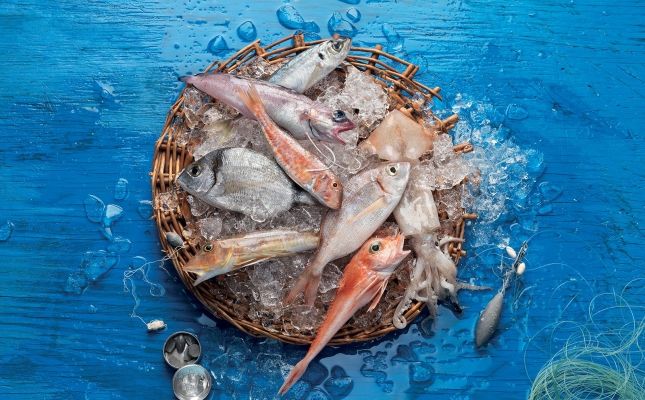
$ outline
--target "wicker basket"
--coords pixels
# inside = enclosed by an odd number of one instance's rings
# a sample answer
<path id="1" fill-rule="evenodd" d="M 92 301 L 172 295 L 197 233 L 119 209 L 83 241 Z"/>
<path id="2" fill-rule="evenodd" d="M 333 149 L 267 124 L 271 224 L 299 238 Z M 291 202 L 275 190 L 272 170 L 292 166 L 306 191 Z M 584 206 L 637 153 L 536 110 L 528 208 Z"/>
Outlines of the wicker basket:
<path id="1" fill-rule="evenodd" d="M 188 290 L 215 316 L 229 322 L 239 329 L 254 336 L 264 336 L 295 344 L 310 344 L 314 335 L 290 335 L 270 331 L 238 314 L 232 302 L 216 299 L 212 294 L 212 284 L 208 281 L 195 287 L 192 283 L 195 279 L 183 270 L 182 266 L 197 252 L 190 244 L 174 254 L 164 235 L 169 231 L 182 233 L 191 214 L 189 206 L 184 199 L 175 210 L 163 210 L 156 206 L 154 213 L 162 246 L 165 252 L 172 255 L 172 261 L 179 276 Z M 352 47 L 346 61 L 363 71 L 368 71 L 383 85 L 396 107 L 410 116 L 414 116 L 422 103 L 435 97 L 440 99 L 440 87 L 430 88 L 412 80 L 419 67 L 382 51 L 382 47 L 378 45 L 373 48 Z M 155 144 L 152 173 L 152 189 L 154 197 L 171 189 L 177 176 L 184 167 L 193 161 L 193 157 L 185 148 L 178 145 L 174 133 L 172 121 L 183 115 L 182 107 L 184 96 L 183 90 L 170 110 L 160 137 Z M 278 62 L 322 41 L 305 42 L 301 33 L 284 38 L 262 48 L 259 41 L 247 45 L 223 63 L 213 62 L 204 72 L 215 71 L 229 73 L 235 71 L 257 57 L 261 57 L 270 63 Z M 347 325 L 340 330 L 329 344 L 337 345 L 376 339 L 397 329 L 390 323 L 396 305 L 392 305 L 381 320 L 389 322 L 366 329 Z M 444 120 L 432 116 L 438 129 L 445 132 L 454 126 L 458 116 L 453 115 Z M 424 303 L 413 302 L 404 315 L 410 323 L 421 313 Z M 465 219 L 475 217 L 465 213 L 454 225 L 453 236 L 464 238 Z M 466 253 L 459 242 L 448 249 L 456 263 Z M 460 144 L 455 147 L 456 152 L 465 152 L 471 149 L 470 144 Z"/>

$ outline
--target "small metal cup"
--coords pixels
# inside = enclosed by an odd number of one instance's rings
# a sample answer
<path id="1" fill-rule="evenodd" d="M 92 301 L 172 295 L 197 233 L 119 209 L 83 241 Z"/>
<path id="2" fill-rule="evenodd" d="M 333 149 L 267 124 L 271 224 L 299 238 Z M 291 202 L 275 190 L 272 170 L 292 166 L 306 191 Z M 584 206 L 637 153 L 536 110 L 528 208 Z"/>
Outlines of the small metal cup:
<path id="1" fill-rule="evenodd" d="M 196 364 L 186 365 L 177 370 L 173 377 L 173 391 L 176 397 L 180 400 L 203 400 L 209 395 L 212 385 L 212 378 L 209 371 L 200 365 Z"/>
<path id="2" fill-rule="evenodd" d="M 199 360 L 201 356 L 201 345 L 196 335 L 185 331 L 179 331 L 170 335 L 164 344 L 163 351 L 164 361 L 173 368 L 177 369 L 187 365 L 196 364 Z"/>

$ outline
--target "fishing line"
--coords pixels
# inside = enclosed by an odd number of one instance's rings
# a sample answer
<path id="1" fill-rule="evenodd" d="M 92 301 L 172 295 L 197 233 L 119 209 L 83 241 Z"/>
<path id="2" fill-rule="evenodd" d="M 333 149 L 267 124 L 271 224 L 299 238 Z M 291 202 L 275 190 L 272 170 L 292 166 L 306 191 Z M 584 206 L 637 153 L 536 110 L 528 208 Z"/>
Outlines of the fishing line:
<path id="1" fill-rule="evenodd" d="M 138 318 L 146 327 L 148 324 L 142 317 L 137 314 L 137 310 L 140 305 L 140 299 L 136 292 L 136 285 L 134 279 L 136 274 L 140 272 L 143 281 L 149 285 L 149 294 L 154 297 L 160 297 L 165 295 L 165 288 L 160 284 L 151 281 L 148 277 L 148 266 L 154 264 L 158 264 L 158 268 L 164 271 L 170 277 L 170 273 L 164 268 L 163 264 L 177 255 L 178 252 L 186 247 L 185 245 L 174 249 L 166 256 L 158 260 L 147 262 L 135 269 L 129 269 L 123 272 L 123 291 L 131 294 L 134 300 L 134 305 L 130 315 L 131 318 Z"/>

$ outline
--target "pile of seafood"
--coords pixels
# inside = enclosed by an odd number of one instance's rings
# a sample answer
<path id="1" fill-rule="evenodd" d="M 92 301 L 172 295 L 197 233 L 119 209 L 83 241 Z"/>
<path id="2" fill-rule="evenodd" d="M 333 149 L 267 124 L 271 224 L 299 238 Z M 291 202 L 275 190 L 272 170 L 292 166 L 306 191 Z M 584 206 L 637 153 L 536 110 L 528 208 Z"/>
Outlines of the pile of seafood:
<path id="1" fill-rule="evenodd" d="M 283 394 L 304 372 L 308 364 L 347 322 L 358 328 L 386 322 L 402 329 L 407 323 L 403 315 L 413 301 L 425 302 L 433 315 L 438 302 L 450 303 L 458 311 L 457 290 L 469 286 L 457 281 L 457 270 L 450 251 L 462 240 L 455 228 L 464 217 L 464 178 L 476 185 L 477 174 L 461 156 L 464 146 L 454 146 L 449 135 L 441 132 L 430 112 L 421 99 L 408 99 L 416 106 L 399 109 L 375 77 L 344 62 L 352 43 L 349 38 L 331 38 L 283 62 L 270 63 L 258 57 L 233 74 L 213 73 L 184 77 L 183 117 L 173 123 L 174 135 L 179 145 L 186 147 L 195 158 L 176 178 L 176 187 L 157 196 L 156 206 L 167 210 L 183 205 L 187 226 L 180 236 L 199 250 L 183 268 L 195 278 L 194 285 L 208 285 L 211 295 L 234 304 L 241 313 L 271 331 L 316 335 L 307 356 L 292 371 L 281 390 Z"/>

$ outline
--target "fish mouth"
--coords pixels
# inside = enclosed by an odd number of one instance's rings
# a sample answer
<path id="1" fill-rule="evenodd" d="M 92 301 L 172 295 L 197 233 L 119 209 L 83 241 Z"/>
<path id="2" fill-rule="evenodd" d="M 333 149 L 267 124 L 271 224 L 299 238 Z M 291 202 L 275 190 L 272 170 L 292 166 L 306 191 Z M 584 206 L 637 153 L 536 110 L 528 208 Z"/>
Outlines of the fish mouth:
<path id="1" fill-rule="evenodd" d="M 333 128 L 332 129 L 331 134 L 334 139 L 343 144 L 347 144 L 347 140 L 340 135 L 342 133 L 354 129 L 356 126 L 352 121 L 348 120 L 347 121 L 340 124 Z"/>
<path id="2" fill-rule="evenodd" d="M 394 261 L 395 263 L 399 263 L 408 256 L 411 252 L 410 250 L 403 250 L 404 243 L 405 239 L 405 237 L 403 234 L 399 233 L 396 237 L 396 252 L 394 255 Z"/>

